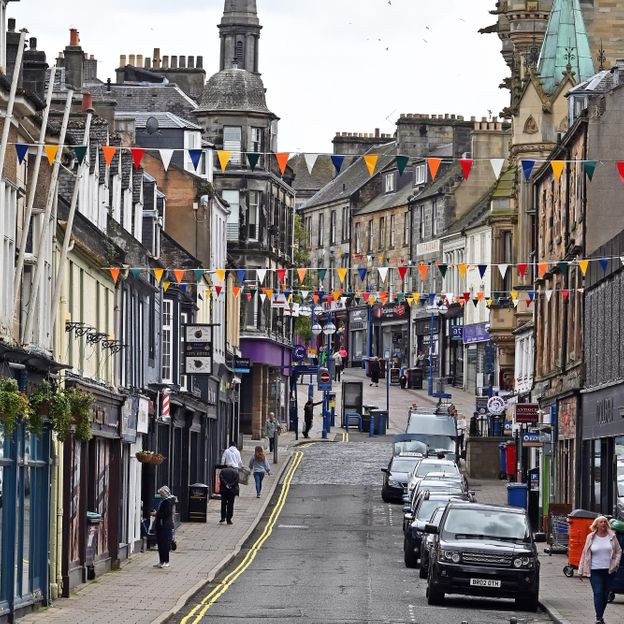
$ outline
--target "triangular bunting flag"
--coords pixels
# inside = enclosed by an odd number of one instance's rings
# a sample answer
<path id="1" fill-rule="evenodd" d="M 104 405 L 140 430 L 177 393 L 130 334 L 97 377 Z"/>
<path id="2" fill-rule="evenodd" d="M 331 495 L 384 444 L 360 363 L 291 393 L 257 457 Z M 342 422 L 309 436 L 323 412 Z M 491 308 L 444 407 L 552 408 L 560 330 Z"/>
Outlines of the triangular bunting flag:
<path id="1" fill-rule="evenodd" d="M 380 294 L 379 292 L 379 297 L 384 305 L 387 302 L 388 298 L 388 293 L 386 292 L 381 292 Z"/>
<path id="2" fill-rule="evenodd" d="M 305 155 L 304 153 L 304 158 L 309 174 L 312 175 L 312 172 L 316 162 L 318 158 L 318 154 L 310 154 L 306 153 Z"/>
<path id="3" fill-rule="evenodd" d="M 535 160 L 522 160 L 521 162 L 526 182 L 527 181 L 528 182 L 535 164 Z"/>
<path id="4" fill-rule="evenodd" d="M 263 283 L 266 276 L 267 270 L 268 269 L 256 269 L 256 276 L 259 283 L 259 285 Z"/>
<path id="5" fill-rule="evenodd" d="M 552 297 L 553 291 L 552 289 L 548 289 L 544 291 L 546 296 L 547 302 L 551 302 L 550 301 Z"/>
<path id="6" fill-rule="evenodd" d="M 298 268 L 297 271 L 300 283 L 302 283 L 304 282 L 307 271 L 307 269 L 305 268 Z"/>
<path id="7" fill-rule="evenodd" d="M 196 171 L 199 164 L 202 154 L 202 149 L 189 149 L 188 152 L 190 158 L 194 168 Z"/>
<path id="8" fill-rule="evenodd" d="M 535 292 L 531 290 L 527 292 L 528 296 L 528 301 L 529 305 L 533 302 L 535 293 Z"/>
<path id="9" fill-rule="evenodd" d="M 241 285 L 244 281 L 246 276 L 246 270 L 244 269 L 237 269 L 236 272 L 238 281 Z"/>
<path id="10" fill-rule="evenodd" d="M 523 279 L 525 277 L 528 266 L 528 264 L 524 263 L 516 265 L 519 273 Z"/>
<path id="11" fill-rule="evenodd" d="M 555 160 L 551 161 L 550 160 L 551 167 L 555 177 L 556 181 L 558 182 L 564 169 L 565 163 L 564 161 Z"/>
<path id="12" fill-rule="evenodd" d="M 358 268 L 358 272 L 360 279 L 363 282 L 365 280 L 367 273 L 367 268 L 363 267 L 359 267 L 361 268 Z"/>
<path id="13" fill-rule="evenodd" d="M 236 298 L 239 296 L 240 292 L 240 287 L 236 286 L 233 286 L 232 289 L 233 296 Z"/>
<path id="14" fill-rule="evenodd" d="M 409 161 L 409 157 L 408 156 L 398 155 L 396 158 L 396 163 L 398 171 L 400 176 L 402 176 L 404 172 Z"/>
<path id="15" fill-rule="evenodd" d="M 373 176 L 378 159 L 378 155 L 374 154 L 364 154 L 364 160 L 368 170 L 370 176 Z"/>
<path id="16" fill-rule="evenodd" d="M 485 294 L 483 291 L 479 291 L 478 293 L 477 291 L 477 300 L 480 301 L 484 300 Z"/>
<path id="17" fill-rule="evenodd" d="M 120 272 L 120 268 L 109 268 L 114 284 L 117 284 Z"/>
<path id="18" fill-rule="evenodd" d="M 424 264 L 419 264 L 418 267 L 418 271 L 420 275 L 422 281 L 425 281 L 429 269 L 428 265 Z"/>
<path id="19" fill-rule="evenodd" d="M 182 292 L 185 293 L 187 292 L 187 285 L 185 283 L 183 283 L 179 285 L 181 293 Z"/>
<path id="20" fill-rule="evenodd" d="M 620 161 L 616 163 L 618 172 L 622 181 L 624 182 L 624 162 Z"/>
<path id="21" fill-rule="evenodd" d="M 405 279 L 405 276 L 408 270 L 408 267 L 406 266 L 399 266 L 398 268 L 399 276 L 400 274 L 400 279 L 403 280 Z"/>
<path id="22" fill-rule="evenodd" d="M 341 267 L 336 269 L 341 285 L 342 283 L 343 285 L 348 269 L 344 267 Z"/>
<path id="23" fill-rule="evenodd" d="M 487 265 L 480 264 L 479 266 L 478 264 L 478 269 L 481 279 L 483 279 L 485 274 L 487 270 Z"/>
<path id="24" fill-rule="evenodd" d="M 289 153 L 275 153 L 274 155 L 278 165 L 281 174 L 283 177 L 290 155 Z"/>
<path id="25" fill-rule="evenodd" d="M 166 292 L 167 292 L 170 286 L 170 282 L 168 281 L 164 281 L 163 284 L 163 291 Z"/>
<path id="26" fill-rule="evenodd" d="M 272 300 L 274 291 L 272 290 L 274 289 L 266 289 L 266 294 L 269 299 Z"/>
<path id="27" fill-rule="evenodd" d="M 562 292 L 562 298 L 565 303 L 568 300 L 570 292 L 569 289 L 562 289 L 561 294 Z"/>
<path id="28" fill-rule="evenodd" d="M 196 282 L 200 282 L 204 275 L 204 270 L 202 269 L 196 269 L 192 271 Z"/>
<path id="29" fill-rule="evenodd" d="M 505 159 L 499 158 L 490 159 L 490 163 L 494 174 L 496 179 L 500 177 L 505 161 Z"/>
<path id="30" fill-rule="evenodd" d="M 368 292 L 364 292 L 362 296 L 364 301 L 367 302 L 368 302 L 370 297 L 370 293 Z"/>
<path id="31" fill-rule="evenodd" d="M 409 297 L 409 295 L 406 299 L 407 302 L 410 307 L 411 307 L 414 301 L 413 297 Z"/>
<path id="32" fill-rule="evenodd" d="M 52 166 L 55 158 L 59 149 L 59 145 L 45 145 L 44 148 L 48 161 L 50 166 Z"/>
<path id="33" fill-rule="evenodd" d="M 153 268 L 153 273 L 156 279 L 159 285 L 161 281 L 164 273 L 164 269 L 160 268 L 155 268 L 154 270 Z"/>
<path id="34" fill-rule="evenodd" d="M 382 282 L 385 282 L 387 277 L 388 272 L 388 268 L 386 267 L 378 267 L 378 271 L 380 278 Z"/>
<path id="35" fill-rule="evenodd" d="M 579 260 L 578 263 L 579 266 L 583 276 L 585 276 L 589 265 L 589 261 L 587 260 Z"/>
<path id="36" fill-rule="evenodd" d="M 300 296 L 303 302 L 304 301 L 307 299 L 307 298 L 309 294 L 309 290 L 301 290 L 300 292 Z"/>
<path id="37" fill-rule="evenodd" d="M 428 158 L 427 161 L 432 180 L 435 180 L 440 166 L 443 160 L 439 158 Z"/>
<path id="38" fill-rule="evenodd" d="M 15 144 L 15 148 L 18 159 L 20 166 L 23 162 L 25 158 L 29 148 L 29 144 L 21 144 L 17 143 L 19 144 Z"/>
<path id="39" fill-rule="evenodd" d="M 256 169 L 257 166 L 259 161 L 260 155 L 259 153 L 247 153 L 247 158 L 250 168 L 252 172 Z"/>
<path id="40" fill-rule="evenodd" d="M 605 258 L 601 258 L 599 261 L 599 263 L 602 269 L 603 273 L 607 271 L 609 261 Z"/>
<path id="41" fill-rule="evenodd" d="M 216 296 L 219 297 L 223 287 L 220 285 L 215 285 L 214 289 L 215 289 Z"/>
<path id="42" fill-rule="evenodd" d="M 593 178 L 596 168 L 597 164 L 597 161 L 584 161 L 583 165 L 584 171 L 590 182 L 594 179 Z"/>
<path id="43" fill-rule="evenodd" d="M 143 148 L 135 148 L 130 149 L 135 169 L 136 170 L 140 169 L 142 159 L 145 151 Z"/>
<path id="44" fill-rule="evenodd" d="M 102 146 L 102 152 L 106 166 L 110 167 L 113 158 L 116 152 L 116 147 L 106 145 L 108 146 Z"/>
<path id="45" fill-rule="evenodd" d="M 178 284 L 180 284 L 184 278 L 185 270 L 175 269 L 173 272 L 175 278 Z"/>
<path id="46" fill-rule="evenodd" d="M 160 149 L 159 152 L 164 171 L 168 171 L 172 158 L 174 151 L 173 149 Z"/>
<path id="47" fill-rule="evenodd" d="M 85 145 L 78 145 L 80 146 L 75 146 L 72 148 L 76 159 L 77 159 L 79 166 L 80 164 L 81 166 L 85 159 L 87 151 L 87 146 Z"/>
<path id="48" fill-rule="evenodd" d="M 564 261 L 560 261 L 557 265 L 559 272 L 563 275 L 567 274 L 568 268 L 568 262 Z"/>
<path id="49" fill-rule="evenodd" d="M 468 265 L 463 263 L 457 265 L 458 271 L 461 279 L 465 279 L 468 266 Z"/>
<path id="50" fill-rule="evenodd" d="M 340 298 L 341 292 L 342 291 L 336 290 L 332 292 L 332 297 L 334 301 L 336 301 Z"/>
<path id="51" fill-rule="evenodd" d="M 215 271 L 215 275 L 218 282 L 222 283 L 224 280 L 226 271 L 224 270 L 226 269 L 216 269 Z"/>
<path id="52" fill-rule="evenodd" d="M 333 164 L 337 174 L 339 174 L 343 165 L 345 158 L 345 156 L 337 155 L 332 155 L 331 158 L 332 164 Z"/>
<path id="53" fill-rule="evenodd" d="M 460 159 L 459 163 L 463 173 L 466 180 L 468 180 L 473 164 L 473 160 L 471 159 Z"/>
<path id="54" fill-rule="evenodd" d="M 543 278 L 544 276 L 548 271 L 549 266 L 548 263 L 538 263 L 538 274 L 540 278 Z"/>
<path id="55" fill-rule="evenodd" d="M 440 264 L 438 264 L 438 268 L 443 279 L 445 279 L 448 269 L 448 265 L 444 263 Z"/>
<path id="56" fill-rule="evenodd" d="M 267 295 L 264 293 L 260 293 L 261 304 L 262 303 L 264 304 L 265 300 L 266 302 Z"/>
<path id="57" fill-rule="evenodd" d="M 480 300 L 478 299 L 480 298 L 474 298 L 473 300 L 473 304 L 475 308 L 478 306 Z"/>
<path id="58" fill-rule="evenodd" d="M 322 282 L 324 281 L 327 271 L 327 269 L 325 268 L 318 268 L 317 271 L 317 276 L 319 281 Z"/>
<path id="59" fill-rule="evenodd" d="M 506 273 L 508 269 L 509 264 L 499 264 L 498 266 L 502 279 L 505 279 Z"/>
<path id="60" fill-rule="evenodd" d="M 281 268 L 276 270 L 276 273 L 281 284 L 284 285 L 285 283 L 286 269 Z"/>
<path id="61" fill-rule="evenodd" d="M 217 155 L 220 165 L 222 172 L 225 172 L 228 163 L 232 155 L 232 152 L 228 151 L 221 150 L 217 150 Z"/>
<path id="62" fill-rule="evenodd" d="M 135 279 L 139 279 L 141 276 L 141 269 L 139 268 L 131 268 L 130 271 L 130 275 Z"/>

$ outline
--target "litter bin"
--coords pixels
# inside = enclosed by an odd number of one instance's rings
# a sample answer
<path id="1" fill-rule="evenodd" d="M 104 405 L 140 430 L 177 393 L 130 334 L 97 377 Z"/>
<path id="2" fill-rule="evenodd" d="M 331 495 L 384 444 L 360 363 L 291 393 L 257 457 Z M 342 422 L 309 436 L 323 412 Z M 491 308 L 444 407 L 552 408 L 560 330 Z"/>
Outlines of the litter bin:
<path id="1" fill-rule="evenodd" d="M 95 512 L 87 512 L 87 530 L 85 554 L 85 564 L 87 575 L 87 580 L 91 580 L 95 579 L 94 560 L 96 553 L 98 539 L 99 529 L 102 519 L 102 515 Z"/>
<path id="2" fill-rule="evenodd" d="M 385 410 L 372 410 L 370 415 L 374 418 L 375 426 L 375 433 L 378 435 L 386 435 L 388 423 L 388 412 Z"/>
<path id="3" fill-rule="evenodd" d="M 423 389 L 423 382 L 424 372 L 422 368 L 413 368 L 409 370 L 409 374 L 408 385 L 410 389 Z"/>
<path id="4" fill-rule="evenodd" d="M 527 508 L 527 484 L 523 483 L 507 483 L 508 504 L 509 506 Z"/>
<path id="5" fill-rule="evenodd" d="M 504 480 L 507 478 L 506 465 L 506 447 L 507 443 L 502 441 L 499 445 L 499 479 Z"/>
<path id="6" fill-rule="evenodd" d="M 567 577 L 573 577 L 574 571 L 578 567 L 587 536 L 590 532 L 590 526 L 595 518 L 599 515 L 598 513 L 581 509 L 577 509 L 568 514 L 569 533 L 568 556 L 568 565 L 564 566 L 563 571 Z"/>
<path id="7" fill-rule="evenodd" d="M 188 520 L 192 522 L 207 522 L 207 508 L 209 493 L 209 486 L 202 483 L 196 483 L 189 486 Z"/>

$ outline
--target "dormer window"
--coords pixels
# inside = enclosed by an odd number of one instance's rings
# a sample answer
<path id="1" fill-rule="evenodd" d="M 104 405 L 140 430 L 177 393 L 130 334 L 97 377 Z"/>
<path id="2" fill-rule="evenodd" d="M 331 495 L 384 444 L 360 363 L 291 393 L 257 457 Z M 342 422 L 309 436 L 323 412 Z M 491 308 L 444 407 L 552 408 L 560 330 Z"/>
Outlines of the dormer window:
<path id="1" fill-rule="evenodd" d="M 418 165 L 415 169 L 415 185 L 420 185 L 425 183 L 427 178 L 426 175 L 426 166 L 424 163 Z"/>
<path id="2" fill-rule="evenodd" d="M 385 175 L 385 193 L 390 193 L 394 192 L 395 188 L 395 182 L 394 173 L 389 173 Z"/>

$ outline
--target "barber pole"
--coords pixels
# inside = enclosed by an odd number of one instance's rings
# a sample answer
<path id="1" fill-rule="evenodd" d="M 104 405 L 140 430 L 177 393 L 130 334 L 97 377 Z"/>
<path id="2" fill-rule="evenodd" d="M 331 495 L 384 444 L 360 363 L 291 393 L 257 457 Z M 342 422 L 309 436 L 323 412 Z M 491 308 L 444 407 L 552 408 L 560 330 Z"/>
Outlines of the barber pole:
<path id="1" fill-rule="evenodd" d="M 162 394 L 162 408 L 161 415 L 162 419 L 170 418 L 170 390 L 164 390 Z"/>

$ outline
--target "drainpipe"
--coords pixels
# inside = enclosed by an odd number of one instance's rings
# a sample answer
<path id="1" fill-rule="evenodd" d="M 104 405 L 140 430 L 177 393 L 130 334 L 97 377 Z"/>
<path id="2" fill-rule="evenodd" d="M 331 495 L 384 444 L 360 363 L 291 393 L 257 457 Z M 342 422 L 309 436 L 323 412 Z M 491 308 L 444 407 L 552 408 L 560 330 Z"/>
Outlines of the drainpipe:
<path id="1" fill-rule="evenodd" d="M 26 30 L 21 30 L 15 63 L 7 107 L 0 144 L 0 179 L 3 175 L 3 171 L 10 128 L 13 117 L 13 112 L 21 67 L 26 35 Z"/>
<path id="2" fill-rule="evenodd" d="M 57 69 L 55 65 L 51 70 L 46 100 L 46 107 L 43 113 L 39 140 L 32 175 L 29 182 L 30 187 L 28 201 L 23 220 L 23 224 L 15 273 L 13 291 L 15 293 L 14 316 L 18 316 L 21 303 L 21 299 L 18 295 L 21 286 L 26 248 L 31 226 L 31 220 L 38 181 L 41 161 L 44 147 L 49 115 L 54 87 L 54 82 Z"/>
<path id="3" fill-rule="evenodd" d="M 36 249 L 37 260 L 30 299 L 28 303 L 26 323 L 22 329 L 21 344 L 26 345 L 30 344 L 37 302 L 44 263 L 41 255 L 47 238 L 50 225 L 53 205 L 57 195 L 57 186 L 62 155 L 73 97 L 73 90 L 68 91 L 59 140 L 59 148 L 54 161 L 43 220 L 41 230 Z"/>

